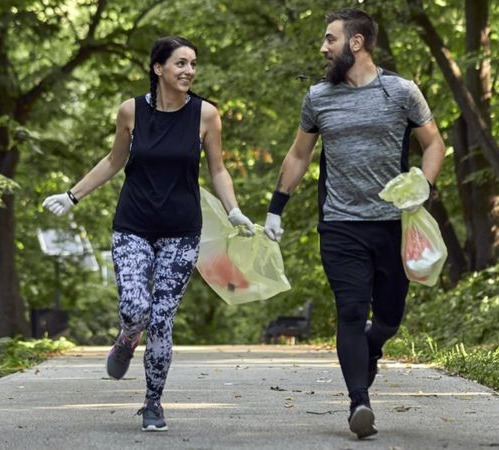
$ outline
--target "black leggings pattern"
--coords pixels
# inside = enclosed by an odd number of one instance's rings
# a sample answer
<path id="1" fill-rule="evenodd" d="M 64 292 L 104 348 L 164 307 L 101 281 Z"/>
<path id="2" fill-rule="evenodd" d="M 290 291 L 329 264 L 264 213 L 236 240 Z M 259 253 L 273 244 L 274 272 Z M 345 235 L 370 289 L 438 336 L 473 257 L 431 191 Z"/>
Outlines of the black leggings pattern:
<path id="1" fill-rule="evenodd" d="M 198 258 L 200 235 L 150 240 L 134 235 L 115 231 L 113 235 L 113 247 L 112 252 L 119 297 L 119 315 L 121 327 L 129 338 L 144 330 L 148 331 L 144 362 L 147 388 L 146 399 L 160 400 L 172 358 L 172 336 L 173 320 Z"/>

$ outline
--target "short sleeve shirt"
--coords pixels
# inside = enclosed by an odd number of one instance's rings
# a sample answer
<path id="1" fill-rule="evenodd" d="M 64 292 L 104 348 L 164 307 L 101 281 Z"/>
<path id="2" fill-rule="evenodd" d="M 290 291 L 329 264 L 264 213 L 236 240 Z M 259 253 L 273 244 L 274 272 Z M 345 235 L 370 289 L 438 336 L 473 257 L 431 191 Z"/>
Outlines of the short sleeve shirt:
<path id="1" fill-rule="evenodd" d="M 303 100 L 300 123 L 300 127 L 306 132 L 320 133 L 323 144 L 323 154 L 321 160 L 321 179 L 319 189 L 324 192 L 320 215 L 323 221 L 395 220 L 400 218 L 399 210 L 379 197 L 379 193 L 390 179 L 408 170 L 408 154 L 410 129 L 424 125 L 433 119 L 432 114 L 424 97 L 415 83 L 390 72 L 378 68 L 378 75 L 370 84 L 360 87 L 353 87 L 345 83 L 334 85 L 326 81 L 311 86 Z"/>

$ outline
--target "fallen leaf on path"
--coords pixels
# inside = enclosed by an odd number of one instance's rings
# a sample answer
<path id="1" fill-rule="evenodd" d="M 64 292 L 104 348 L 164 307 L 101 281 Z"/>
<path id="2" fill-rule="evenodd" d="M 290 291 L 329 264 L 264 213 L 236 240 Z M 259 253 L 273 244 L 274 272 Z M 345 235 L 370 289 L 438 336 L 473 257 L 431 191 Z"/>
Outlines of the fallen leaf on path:
<path id="1" fill-rule="evenodd" d="M 392 408 L 392 411 L 399 412 L 406 412 L 412 409 L 421 409 L 419 408 L 420 407 L 399 405 Z"/>
<path id="2" fill-rule="evenodd" d="M 286 397 L 285 400 L 289 401 L 293 401 L 295 399 L 292 397 Z"/>
<path id="3" fill-rule="evenodd" d="M 283 406 L 286 408 L 290 408 L 294 407 L 294 404 L 288 403 L 287 403 Z"/>
<path id="4" fill-rule="evenodd" d="M 285 391 L 285 389 L 281 388 L 280 387 L 276 385 L 275 387 L 273 386 L 270 387 L 270 390 L 279 391 Z"/>
<path id="5" fill-rule="evenodd" d="M 455 419 L 453 418 L 441 417 L 442 420 L 447 423 L 451 423 L 455 422 Z"/>

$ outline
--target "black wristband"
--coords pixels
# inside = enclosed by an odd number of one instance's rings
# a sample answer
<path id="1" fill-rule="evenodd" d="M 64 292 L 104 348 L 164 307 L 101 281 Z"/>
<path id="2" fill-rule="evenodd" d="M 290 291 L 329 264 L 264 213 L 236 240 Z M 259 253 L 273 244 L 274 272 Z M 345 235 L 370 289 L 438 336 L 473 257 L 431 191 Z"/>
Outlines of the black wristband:
<path id="1" fill-rule="evenodd" d="M 68 190 L 67 193 L 68 196 L 75 206 L 79 201 L 76 197 L 71 191 L 72 190 Z"/>
<path id="2" fill-rule="evenodd" d="M 274 191 L 271 201 L 269 205 L 268 212 L 273 214 L 280 215 L 282 214 L 283 210 L 290 198 L 290 194 L 283 193 L 278 191 Z"/>

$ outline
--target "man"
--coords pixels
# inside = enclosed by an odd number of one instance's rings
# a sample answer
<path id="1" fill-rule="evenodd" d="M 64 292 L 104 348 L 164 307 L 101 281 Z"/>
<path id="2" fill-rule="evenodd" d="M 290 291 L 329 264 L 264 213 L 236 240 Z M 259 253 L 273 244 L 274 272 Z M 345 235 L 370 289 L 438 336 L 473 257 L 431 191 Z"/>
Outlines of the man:
<path id="1" fill-rule="evenodd" d="M 412 128 L 423 150 L 422 170 L 431 186 L 443 164 L 445 147 L 424 97 L 414 83 L 377 67 L 371 58 L 377 35 L 377 25 L 368 14 L 355 8 L 332 12 L 327 18 L 327 27 L 321 51 L 329 63 L 326 79 L 310 87 L 303 101 L 299 128 L 295 140 L 283 161 L 277 185 L 268 210 L 265 231 L 270 238 L 279 241 L 282 234 L 281 214 L 286 203 L 306 171 L 312 158 L 314 147 L 321 134 L 323 145 L 320 164 L 319 193 L 319 227 L 321 256 L 325 272 L 335 296 L 337 315 L 337 352 L 351 401 L 349 423 L 351 431 L 361 438 L 377 433 L 368 392 L 377 372 L 377 361 L 382 355 L 383 344 L 397 332 L 403 316 L 408 285 L 400 257 L 401 237 L 400 211 L 377 196 L 389 180 L 408 169 L 408 138 Z M 366 320 L 372 307 L 372 322 Z"/>

